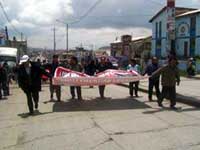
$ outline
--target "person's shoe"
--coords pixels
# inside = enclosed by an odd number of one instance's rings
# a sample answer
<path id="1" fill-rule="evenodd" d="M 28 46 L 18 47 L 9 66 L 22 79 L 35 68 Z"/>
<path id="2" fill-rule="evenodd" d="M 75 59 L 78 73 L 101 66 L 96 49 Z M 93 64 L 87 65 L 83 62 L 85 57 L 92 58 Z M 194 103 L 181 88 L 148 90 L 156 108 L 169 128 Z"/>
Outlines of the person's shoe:
<path id="1" fill-rule="evenodd" d="M 37 111 L 38 107 L 38 103 L 35 104 L 35 108 Z"/>
<path id="2" fill-rule="evenodd" d="M 133 95 L 130 95 L 130 98 L 133 98 Z"/>
<path id="3" fill-rule="evenodd" d="M 53 95 L 50 96 L 50 101 L 53 101 Z"/>
<path id="4" fill-rule="evenodd" d="M 79 101 L 83 101 L 82 97 L 79 97 L 78 99 Z"/>
<path id="5" fill-rule="evenodd" d="M 178 110 L 178 108 L 174 106 L 170 106 L 171 109 L 174 110 Z"/>
<path id="6" fill-rule="evenodd" d="M 149 102 L 152 102 L 153 101 L 152 98 L 149 98 Z"/>
<path id="7" fill-rule="evenodd" d="M 61 102 L 60 98 L 59 100 L 58 98 L 57 102 Z"/>
<path id="8" fill-rule="evenodd" d="M 160 107 L 163 107 L 162 103 L 158 103 L 159 108 Z"/>
<path id="9" fill-rule="evenodd" d="M 106 99 L 104 96 L 99 97 L 103 100 Z"/>
<path id="10" fill-rule="evenodd" d="M 34 115 L 34 111 L 33 113 L 32 111 L 28 113 L 28 115 L 33 116 Z"/>

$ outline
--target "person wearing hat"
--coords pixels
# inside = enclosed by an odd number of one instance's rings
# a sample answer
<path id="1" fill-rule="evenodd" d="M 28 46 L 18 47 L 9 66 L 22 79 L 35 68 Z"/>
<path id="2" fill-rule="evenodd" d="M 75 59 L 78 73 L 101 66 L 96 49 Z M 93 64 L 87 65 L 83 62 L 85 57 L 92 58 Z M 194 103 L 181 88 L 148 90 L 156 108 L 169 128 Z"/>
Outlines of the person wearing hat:
<path id="1" fill-rule="evenodd" d="M 18 81 L 19 87 L 23 90 L 27 97 L 27 101 L 29 110 L 29 114 L 32 115 L 34 114 L 33 102 L 34 100 L 35 108 L 36 109 L 38 109 L 39 97 L 39 91 L 41 91 L 41 75 L 44 74 L 49 77 L 51 77 L 52 76 L 48 73 L 36 63 L 30 61 L 30 59 L 28 55 L 25 55 L 21 57 L 19 64 L 20 65 L 18 71 Z"/>
<path id="2" fill-rule="evenodd" d="M 152 74 L 151 79 L 155 78 L 161 75 L 161 77 L 162 91 L 158 100 L 158 105 L 161 107 L 163 107 L 162 103 L 165 97 L 166 98 L 170 100 L 170 108 L 176 110 L 177 108 L 175 107 L 176 103 L 176 84 L 179 85 L 180 83 L 180 78 L 179 71 L 177 67 L 177 65 L 178 63 L 176 58 L 172 56 L 171 56 L 168 61 L 168 64 L 162 67 Z"/>
<path id="3" fill-rule="evenodd" d="M 152 101 L 153 88 L 155 87 L 157 99 L 159 99 L 160 94 L 159 83 L 160 76 L 158 76 L 154 78 L 152 79 L 153 78 L 149 78 L 148 94 L 149 101 Z M 150 63 L 145 70 L 144 75 L 147 74 L 149 76 L 151 76 L 154 72 L 158 70 L 160 66 L 159 66 L 157 57 L 152 57 L 151 61 L 151 65 Z"/>

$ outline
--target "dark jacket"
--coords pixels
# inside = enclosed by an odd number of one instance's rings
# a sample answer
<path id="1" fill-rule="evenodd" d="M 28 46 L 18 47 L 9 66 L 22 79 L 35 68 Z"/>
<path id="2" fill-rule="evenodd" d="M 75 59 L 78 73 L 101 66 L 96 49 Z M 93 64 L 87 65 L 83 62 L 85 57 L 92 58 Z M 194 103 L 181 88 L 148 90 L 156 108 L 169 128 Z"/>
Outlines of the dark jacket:
<path id="1" fill-rule="evenodd" d="M 96 65 L 92 63 L 88 65 L 87 65 L 85 69 L 85 73 L 91 76 L 93 76 L 95 74 L 96 70 Z"/>
<path id="2" fill-rule="evenodd" d="M 18 81 L 19 85 L 22 89 L 24 92 L 33 91 L 41 91 L 41 77 L 43 74 L 49 77 L 51 77 L 51 75 L 49 73 L 45 72 L 45 70 L 35 63 L 31 63 L 30 71 L 30 75 L 28 75 L 24 66 L 25 65 L 21 65 L 18 70 Z"/>
<path id="3" fill-rule="evenodd" d="M 80 64 L 75 64 L 77 65 L 70 65 L 70 69 L 74 71 L 81 72 L 83 71 L 83 69 Z"/>
<path id="4" fill-rule="evenodd" d="M 145 71 L 144 76 L 146 73 L 149 77 L 150 76 L 161 67 L 157 64 L 151 64 L 149 65 L 148 65 Z M 156 76 L 155 78 L 150 78 L 150 80 L 154 80 L 155 81 L 159 80 L 160 76 Z"/>
<path id="5" fill-rule="evenodd" d="M 7 72 L 5 68 L 1 67 L 0 68 L 0 83 L 6 82 L 8 78 Z"/>
<path id="6" fill-rule="evenodd" d="M 155 72 L 153 73 L 151 78 L 154 78 L 160 75 L 162 76 L 161 81 L 162 86 L 172 87 L 177 85 L 176 84 L 176 83 L 180 83 L 180 78 L 179 71 L 177 67 L 173 67 L 169 65 L 165 65 L 167 66 L 162 67 Z"/>
<path id="7" fill-rule="evenodd" d="M 99 63 L 97 66 L 97 72 L 99 73 L 104 71 L 108 69 L 112 69 L 112 66 L 106 63 L 105 64 Z"/>

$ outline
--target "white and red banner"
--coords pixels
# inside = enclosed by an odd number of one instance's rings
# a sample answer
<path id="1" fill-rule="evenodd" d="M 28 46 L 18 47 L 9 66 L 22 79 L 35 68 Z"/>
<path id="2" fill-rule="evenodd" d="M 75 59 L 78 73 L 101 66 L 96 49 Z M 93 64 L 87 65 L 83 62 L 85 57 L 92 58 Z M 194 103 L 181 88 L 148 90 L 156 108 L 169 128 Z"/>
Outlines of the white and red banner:
<path id="1" fill-rule="evenodd" d="M 79 86 L 90 86 L 101 85 L 116 84 L 133 82 L 148 78 L 148 77 L 141 76 L 141 75 L 134 71 L 113 70 L 107 70 L 98 74 L 97 74 L 94 76 L 90 76 L 86 74 L 70 70 L 62 67 L 58 67 L 55 72 L 53 80 L 53 84 L 56 85 L 60 85 Z"/>

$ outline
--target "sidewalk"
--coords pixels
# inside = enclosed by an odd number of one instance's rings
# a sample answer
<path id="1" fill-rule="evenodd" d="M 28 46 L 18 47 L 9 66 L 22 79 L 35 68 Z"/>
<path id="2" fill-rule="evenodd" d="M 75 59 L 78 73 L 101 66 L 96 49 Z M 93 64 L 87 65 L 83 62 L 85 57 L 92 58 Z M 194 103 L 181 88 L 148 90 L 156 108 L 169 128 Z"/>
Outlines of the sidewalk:
<path id="1" fill-rule="evenodd" d="M 193 78 L 189 78 L 181 77 L 181 81 L 180 86 L 177 86 L 177 101 L 183 103 L 197 107 L 200 107 L 200 90 L 199 92 L 200 86 L 200 80 L 197 79 L 200 79 L 200 76 L 197 76 Z M 140 81 L 140 83 L 139 87 L 140 91 L 147 93 L 148 91 L 148 80 L 142 80 L 144 81 Z M 128 84 L 121 84 L 121 86 L 128 87 Z"/>

